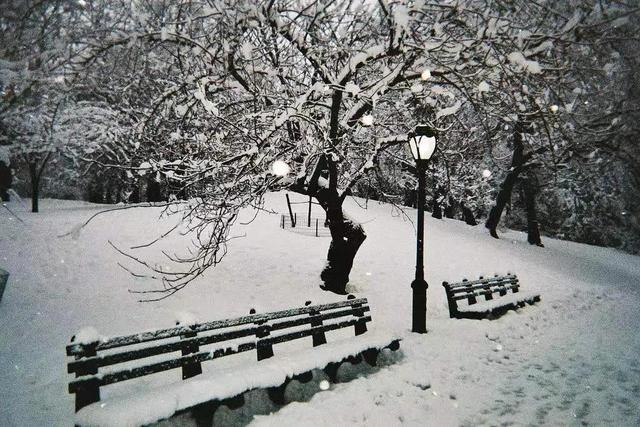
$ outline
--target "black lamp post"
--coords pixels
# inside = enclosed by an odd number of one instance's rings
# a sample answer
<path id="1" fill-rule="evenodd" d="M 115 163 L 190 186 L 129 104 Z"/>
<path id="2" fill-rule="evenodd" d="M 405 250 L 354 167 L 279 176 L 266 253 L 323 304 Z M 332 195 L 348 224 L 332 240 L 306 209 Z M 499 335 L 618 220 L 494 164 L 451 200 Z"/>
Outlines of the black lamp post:
<path id="1" fill-rule="evenodd" d="M 412 319 L 412 332 L 421 333 L 426 333 L 427 289 L 428 285 L 424 278 L 424 266 L 423 262 L 424 254 L 424 209 L 425 187 L 425 178 L 426 166 L 434 151 L 436 146 L 436 138 L 433 129 L 425 125 L 418 125 L 413 132 L 408 135 L 408 141 L 410 150 L 416 162 L 418 178 L 418 192 L 417 196 L 418 206 L 417 248 L 416 269 L 415 278 L 411 285 L 413 294 Z"/>

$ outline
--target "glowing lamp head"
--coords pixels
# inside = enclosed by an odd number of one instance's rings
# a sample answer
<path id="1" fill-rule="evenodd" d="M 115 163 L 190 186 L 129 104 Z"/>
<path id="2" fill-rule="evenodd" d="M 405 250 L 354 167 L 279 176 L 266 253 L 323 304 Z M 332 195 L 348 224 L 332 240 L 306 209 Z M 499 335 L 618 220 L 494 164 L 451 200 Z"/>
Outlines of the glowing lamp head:
<path id="1" fill-rule="evenodd" d="M 373 125 L 374 120 L 372 115 L 364 115 L 361 120 L 361 121 L 363 125 L 368 127 Z"/>
<path id="2" fill-rule="evenodd" d="M 424 69 L 421 74 L 421 78 L 424 82 L 425 81 L 431 78 L 431 73 L 429 69 Z"/>
<path id="3" fill-rule="evenodd" d="M 288 164 L 281 160 L 276 160 L 272 165 L 272 172 L 274 175 L 283 177 L 289 174 L 290 172 L 290 168 Z"/>
<path id="4" fill-rule="evenodd" d="M 430 159 L 434 152 L 437 144 L 435 133 L 429 126 L 423 125 L 418 125 L 415 129 L 409 136 L 408 140 L 411 153 L 413 157 L 416 161 L 425 161 Z"/>
<path id="5" fill-rule="evenodd" d="M 482 177 L 486 179 L 487 178 L 491 177 L 492 173 L 490 170 L 486 169 L 482 171 Z"/>
<path id="6" fill-rule="evenodd" d="M 559 109 L 560 108 L 556 105 L 551 105 L 550 107 L 550 111 L 553 113 L 557 113 Z"/>

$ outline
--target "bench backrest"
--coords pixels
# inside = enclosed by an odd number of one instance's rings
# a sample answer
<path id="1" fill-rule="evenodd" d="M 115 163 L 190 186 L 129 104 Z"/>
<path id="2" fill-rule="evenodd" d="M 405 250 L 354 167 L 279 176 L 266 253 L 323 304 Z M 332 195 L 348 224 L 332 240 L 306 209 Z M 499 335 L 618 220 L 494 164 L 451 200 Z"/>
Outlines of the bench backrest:
<path id="1" fill-rule="evenodd" d="M 453 283 L 443 282 L 449 306 L 450 317 L 456 317 L 458 305 L 458 301 L 466 300 L 469 305 L 477 304 L 477 297 L 484 296 L 486 301 L 494 298 L 494 294 L 501 296 L 506 295 L 509 289 L 514 293 L 519 292 L 519 282 L 517 276 L 514 274 L 507 273 L 507 275 L 484 278 L 481 276 L 478 280 L 470 281 L 464 278 L 461 282 Z"/>
<path id="2" fill-rule="evenodd" d="M 366 324 L 372 318 L 364 313 L 370 310 L 366 298 L 357 299 L 350 295 L 346 301 L 312 306 L 307 302 L 307 306 L 289 310 L 259 314 L 252 310 L 250 315 L 236 318 L 183 326 L 106 339 L 88 343 L 72 343 L 66 347 L 66 354 L 75 358 L 68 363 L 68 372 L 76 374 L 76 380 L 69 382 L 69 393 L 76 393 L 76 411 L 89 404 L 100 400 L 98 387 L 181 367 L 183 380 L 202 373 L 201 362 L 253 350 L 255 350 L 259 361 L 273 356 L 273 345 L 312 336 L 313 347 L 326 343 L 325 332 L 354 326 L 355 336 L 367 332 Z M 98 375 L 99 368 L 175 352 L 180 353 L 160 361 L 114 370 Z M 200 351 L 201 346 L 239 339 L 233 345 Z"/>

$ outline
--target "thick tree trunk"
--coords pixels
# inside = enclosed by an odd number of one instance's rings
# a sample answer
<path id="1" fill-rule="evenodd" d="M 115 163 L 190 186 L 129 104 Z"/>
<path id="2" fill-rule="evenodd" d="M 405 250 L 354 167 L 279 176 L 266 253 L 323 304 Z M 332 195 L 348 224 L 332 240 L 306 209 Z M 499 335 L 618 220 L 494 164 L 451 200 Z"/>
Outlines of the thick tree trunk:
<path id="1" fill-rule="evenodd" d="M 344 197 L 340 197 L 337 187 L 337 170 L 335 164 L 328 156 L 321 156 L 310 179 L 306 184 L 304 178 L 290 186 L 290 190 L 303 194 L 314 197 L 325 211 L 332 239 L 327 256 L 327 263 L 321 274 L 321 278 L 324 283 L 323 289 L 340 294 L 346 293 L 345 289 L 348 282 L 354 259 L 360 247 L 367 237 L 361 225 L 344 216 L 342 208 Z M 319 185 L 321 178 L 328 179 L 329 187 Z"/>
<path id="2" fill-rule="evenodd" d="M 12 175 L 11 168 L 2 161 L 0 161 L 0 197 L 2 201 L 6 202 L 10 201 L 10 196 L 8 191 L 11 187 L 13 178 Z"/>
<path id="3" fill-rule="evenodd" d="M 328 251 L 326 265 L 321 274 L 321 278 L 324 283 L 324 289 L 340 294 L 346 294 L 346 286 L 349 281 L 349 277 L 353 264 L 354 259 L 360 247 L 366 238 L 366 235 L 361 225 L 354 222 L 350 219 L 344 218 L 341 223 L 337 224 L 333 221 L 329 220 L 329 228 L 341 228 L 344 234 L 342 238 L 338 239 L 333 238 Z"/>
<path id="4" fill-rule="evenodd" d="M 438 197 L 434 197 L 432 201 L 432 217 L 438 219 L 442 219 L 442 210 L 440 206 L 440 204 L 438 200 Z"/>
<path id="5" fill-rule="evenodd" d="M 489 230 L 492 237 L 499 238 L 496 230 L 505 207 L 509 200 L 510 200 L 512 191 L 520 172 L 519 167 L 509 172 L 502 183 L 494 206 L 492 207 L 486 222 L 485 223 L 485 227 Z"/>
<path id="6" fill-rule="evenodd" d="M 523 182 L 527 220 L 528 242 L 532 245 L 536 245 L 544 248 L 544 246 L 541 241 L 539 226 L 537 219 L 537 215 L 535 203 L 535 199 L 537 190 L 531 179 L 528 179 Z"/>
<path id="7" fill-rule="evenodd" d="M 473 226 L 476 226 L 477 224 L 475 217 L 471 209 L 463 202 L 461 202 L 460 207 L 461 205 L 461 210 L 466 224 Z"/>
<path id="8" fill-rule="evenodd" d="M 503 210 L 511 198 L 512 191 L 524 164 L 524 147 L 522 135 L 522 126 L 518 124 L 514 132 L 513 142 L 514 146 L 511 168 L 500 187 L 495 204 L 492 208 L 485 223 L 485 227 L 489 230 L 492 237 L 499 238 L 496 230 L 501 218 Z"/>
<path id="9" fill-rule="evenodd" d="M 432 201 L 432 217 L 438 219 L 442 219 L 442 210 L 440 204 L 440 200 L 441 192 L 439 188 L 435 188 L 434 195 Z"/>
<path id="10" fill-rule="evenodd" d="M 456 216 L 455 215 L 457 208 L 457 203 L 453 197 L 449 196 L 448 199 L 447 203 L 444 210 L 444 216 L 447 218 L 452 219 Z"/>
<path id="11" fill-rule="evenodd" d="M 156 181 L 154 177 L 148 177 L 147 182 L 147 190 L 146 194 L 148 202 L 162 202 L 162 197 L 161 192 L 162 192 L 160 183 Z"/>
<path id="12" fill-rule="evenodd" d="M 346 294 L 345 290 L 353 264 L 354 259 L 360 247 L 367 237 L 361 225 L 344 216 L 342 209 L 342 203 L 336 191 L 329 189 L 319 189 L 315 197 L 326 212 L 332 239 L 327 256 L 327 263 L 320 276 L 324 284 L 323 289 L 340 294 Z"/>
<path id="13" fill-rule="evenodd" d="M 32 202 L 32 212 L 36 213 L 39 212 L 39 208 L 38 204 L 39 200 L 39 191 L 41 178 L 45 168 L 52 155 L 52 152 L 48 152 L 42 161 L 40 167 L 38 168 L 38 157 L 33 158 L 25 157 L 25 160 L 28 165 L 29 172 L 31 184 Z"/>

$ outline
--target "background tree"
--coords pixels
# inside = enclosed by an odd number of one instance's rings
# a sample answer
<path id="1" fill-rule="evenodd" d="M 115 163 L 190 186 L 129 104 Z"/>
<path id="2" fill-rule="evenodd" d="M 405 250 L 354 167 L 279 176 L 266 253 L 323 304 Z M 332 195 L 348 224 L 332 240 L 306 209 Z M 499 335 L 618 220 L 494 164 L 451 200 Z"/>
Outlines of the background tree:
<path id="1" fill-rule="evenodd" d="M 177 291 L 225 256 L 229 229 L 243 207 L 258 206 L 266 191 L 285 188 L 316 198 L 327 213 L 332 239 L 321 277 L 327 290 L 343 293 L 356 255 L 366 236 L 363 228 L 343 212 L 344 199 L 355 192 L 366 190 L 371 197 L 410 201 L 413 162 L 406 157 L 406 134 L 420 122 L 438 131 L 440 143 L 429 185 L 431 196 L 447 217 L 464 214 L 471 224 L 479 213 L 489 212 L 488 186 L 494 182 L 497 200 L 487 223 L 493 235 L 513 192 L 521 194 L 531 243 L 541 243 L 536 222 L 551 208 L 545 200 L 541 216 L 535 195 L 553 188 L 561 200 L 562 173 L 570 183 L 579 167 L 578 157 L 590 155 L 589 144 L 597 144 L 596 158 L 634 159 L 637 153 L 631 144 L 611 146 L 604 157 L 602 125 L 571 100 L 583 90 L 622 91 L 625 81 L 596 86 L 597 72 L 584 71 L 582 65 L 591 55 L 606 66 L 608 42 L 627 52 L 634 29 L 628 18 L 637 10 L 619 3 L 598 2 L 600 10 L 586 0 L 572 5 L 543 2 L 496 3 L 485 0 L 469 0 L 455 3 L 285 0 L 259 3 L 245 1 L 124 2 L 34 3 L 11 17 L 14 28 L 37 28 L 51 24 L 50 15 L 77 24 L 78 31 L 71 36 L 59 29 L 46 34 L 66 36 L 56 45 L 45 39 L 61 65 L 45 68 L 37 79 L 16 78 L 3 86 L 11 101 L 3 105 L 3 129 L 12 129 L 11 139 L 46 142 L 88 139 L 97 143 L 63 144 L 73 161 L 83 162 L 87 176 L 100 177 L 90 192 L 95 200 L 165 200 L 195 237 L 196 251 L 170 259 L 187 267 L 180 271 L 156 268 L 126 253 L 164 278 L 164 287 L 158 291 L 160 299 Z M 635 130 L 622 126 L 629 103 L 616 107 L 621 114 L 609 130 L 621 129 L 617 145 L 629 140 Z M 5 68 L 17 76 L 22 56 L 5 54 Z M 286 179 L 272 173 L 271 166 L 278 159 L 292 167 Z M 74 129 L 68 117 L 81 116 L 92 125 Z M 616 59 L 610 67 L 628 67 L 632 59 Z M 25 107 L 36 109 L 31 123 Z M 580 129 L 595 137 L 582 139 Z M 575 46 L 586 47 L 586 54 L 578 53 Z M 609 108 L 605 96 L 599 108 Z M 85 128 L 93 137 L 80 136 Z M 7 52 L 27 52 L 24 47 Z"/>

